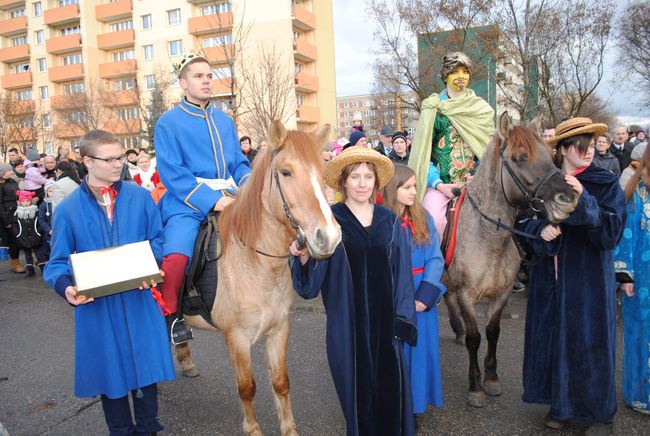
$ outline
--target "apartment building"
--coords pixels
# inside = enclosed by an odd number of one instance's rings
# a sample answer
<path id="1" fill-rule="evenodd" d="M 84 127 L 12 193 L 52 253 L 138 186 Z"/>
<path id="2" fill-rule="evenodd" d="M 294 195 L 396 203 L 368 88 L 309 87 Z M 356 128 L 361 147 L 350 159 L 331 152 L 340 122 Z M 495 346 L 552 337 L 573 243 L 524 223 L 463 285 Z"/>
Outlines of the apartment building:
<path id="1" fill-rule="evenodd" d="M 285 120 L 289 128 L 305 128 L 336 119 L 332 9 L 331 0 L 182 0 L 161 2 L 152 0 L 0 0 L 0 83 L 5 107 L 3 117 L 8 122 L 0 133 L 3 148 L 13 145 L 52 153 L 59 143 L 75 144 L 86 129 L 99 127 L 114 132 L 127 147 L 146 146 L 142 133 L 145 129 L 146 107 L 153 91 L 163 77 L 169 82 L 168 103 L 172 104 L 182 96 L 171 66 L 189 52 L 199 52 L 209 59 L 214 69 L 213 91 L 215 99 L 230 111 L 233 98 L 240 99 L 239 113 L 251 112 L 250 103 L 243 101 L 243 72 L 256 68 L 261 46 L 272 42 L 282 68 L 292 80 L 292 87 L 285 97 L 289 108 Z"/>
<path id="2" fill-rule="evenodd" d="M 372 94 L 349 96 L 344 96 L 337 98 L 337 116 L 336 131 L 338 136 L 348 136 L 351 131 L 354 120 L 362 120 L 364 124 L 364 131 L 369 135 L 371 140 L 376 139 L 380 132 L 385 126 L 396 130 L 405 131 L 412 133 L 415 129 L 420 114 L 412 106 L 417 100 L 417 96 L 414 92 L 401 94 L 398 99 L 393 95 Z"/>

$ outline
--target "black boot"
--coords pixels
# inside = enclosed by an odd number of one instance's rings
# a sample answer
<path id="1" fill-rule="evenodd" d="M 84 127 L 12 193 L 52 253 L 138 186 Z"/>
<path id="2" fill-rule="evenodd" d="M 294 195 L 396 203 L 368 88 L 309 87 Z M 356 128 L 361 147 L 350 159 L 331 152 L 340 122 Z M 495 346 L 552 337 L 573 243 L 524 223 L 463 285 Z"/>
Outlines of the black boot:
<path id="1" fill-rule="evenodd" d="M 513 292 L 517 293 L 522 292 L 526 289 L 525 285 L 518 279 L 520 278 L 516 278 L 513 285 Z"/>
<path id="2" fill-rule="evenodd" d="M 170 340 L 173 345 L 177 345 L 182 344 L 189 341 L 193 339 L 193 334 L 192 330 L 190 326 L 186 320 L 177 318 L 177 314 L 175 313 L 165 317 L 166 319 L 168 336 L 170 337 Z"/>
<path id="3" fill-rule="evenodd" d="M 26 266 L 25 264 L 26 272 L 26 277 L 33 277 L 35 274 L 35 270 L 33 265 L 29 264 L 27 264 Z"/>

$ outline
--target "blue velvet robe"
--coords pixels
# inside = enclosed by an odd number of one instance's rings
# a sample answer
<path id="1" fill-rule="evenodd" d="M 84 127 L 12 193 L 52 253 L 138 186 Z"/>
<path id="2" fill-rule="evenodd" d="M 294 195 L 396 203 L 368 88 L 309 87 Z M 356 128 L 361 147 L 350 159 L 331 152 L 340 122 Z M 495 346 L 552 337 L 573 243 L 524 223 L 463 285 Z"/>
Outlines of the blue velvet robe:
<path id="1" fill-rule="evenodd" d="M 410 372 L 413 400 L 413 412 L 419 414 L 424 413 L 429 405 L 438 408 L 443 406 L 441 366 L 439 339 L 439 324 L 437 306 L 446 291 L 445 285 L 440 281 L 444 270 L 444 261 L 440 248 L 440 244 L 433 218 L 427 213 L 427 224 L 431 239 L 429 243 L 422 245 L 416 245 L 412 242 L 411 231 L 409 227 L 405 228 L 408 243 L 411 248 L 411 256 L 413 272 L 414 299 L 423 303 L 429 308 L 425 311 L 417 312 L 418 340 L 416 347 L 405 342 L 404 347 L 405 361 Z M 419 268 L 424 268 L 424 272 L 419 272 Z"/>
<path id="2" fill-rule="evenodd" d="M 102 394 L 114 399 L 127 395 L 129 391 L 163 381 L 175 379 L 175 373 L 164 319 L 150 291 L 134 289 L 130 291 L 97 298 L 93 302 L 74 307 L 75 323 L 75 395 L 79 397 L 91 397 Z M 156 259 L 160 262 L 162 253 L 162 226 L 159 213 L 148 191 L 134 184 L 117 182 L 113 185 L 119 193 L 115 200 L 114 217 L 112 224 L 85 181 L 78 189 L 58 205 L 53 217 L 52 248 L 51 258 L 44 271 L 44 280 L 64 299 L 66 287 L 74 284 L 69 259 L 70 254 L 149 240 Z"/>
<path id="3" fill-rule="evenodd" d="M 613 173 L 591 166 L 576 176 L 584 188 L 575 211 L 560 225 L 562 234 L 551 242 L 529 239 L 525 241 L 537 256 L 529 272 L 529 294 L 526 318 L 523 372 L 524 402 L 551 404 L 550 416 L 558 421 L 574 419 L 586 422 L 611 422 L 616 410 L 615 372 L 616 322 L 616 286 L 613 259 L 612 255 L 625 223 L 626 212 L 624 196 Z M 528 219 L 517 223 L 519 229 L 538 235 L 549 222 L 542 219 Z"/>
<path id="4" fill-rule="evenodd" d="M 227 179 L 231 177 L 237 186 L 241 186 L 250 176 L 250 163 L 240 148 L 235 125 L 231 118 L 222 111 L 209 104 L 203 109 L 183 99 L 177 106 L 160 117 L 155 128 L 154 140 L 158 172 L 167 192 L 162 198 L 159 204 L 163 219 L 165 240 L 163 254 L 179 253 L 191 258 L 198 227 L 220 198 L 225 195 L 234 195 L 233 191 L 215 191 L 203 183 L 199 183 L 195 178 L 214 179 Z"/>
<path id="5" fill-rule="evenodd" d="M 304 298 L 314 298 L 321 292 L 327 315 L 326 345 L 330 369 L 346 421 L 348 435 L 414 435 L 414 425 L 409 376 L 403 365 L 402 341 L 416 344 L 417 333 L 409 248 L 397 217 L 390 210 L 375 205 L 371 227 L 365 229 L 344 203 L 333 205 L 332 210 L 342 229 L 343 239 L 330 259 L 319 261 L 311 260 L 303 267 L 297 259 L 292 264 L 293 283 L 298 294 Z"/>
<path id="6" fill-rule="evenodd" d="M 640 182 L 632 201 L 628 205 L 628 219 L 620 242 L 615 253 L 615 266 L 617 274 L 621 281 L 634 283 L 634 294 L 631 298 L 624 294 L 621 296 L 622 307 L 624 342 L 623 368 L 623 392 L 626 403 L 637 410 L 650 413 L 650 200 L 647 187 Z"/>

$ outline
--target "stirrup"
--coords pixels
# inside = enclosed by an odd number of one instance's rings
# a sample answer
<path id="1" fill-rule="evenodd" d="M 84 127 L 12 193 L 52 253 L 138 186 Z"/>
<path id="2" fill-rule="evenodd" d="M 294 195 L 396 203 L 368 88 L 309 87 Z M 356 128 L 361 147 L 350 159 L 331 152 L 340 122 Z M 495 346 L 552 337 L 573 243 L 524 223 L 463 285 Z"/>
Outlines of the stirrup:
<path id="1" fill-rule="evenodd" d="M 180 318 L 176 318 L 171 325 L 170 331 L 171 343 L 174 345 L 179 345 L 188 342 L 193 339 L 193 332 L 190 326 L 185 319 Z"/>

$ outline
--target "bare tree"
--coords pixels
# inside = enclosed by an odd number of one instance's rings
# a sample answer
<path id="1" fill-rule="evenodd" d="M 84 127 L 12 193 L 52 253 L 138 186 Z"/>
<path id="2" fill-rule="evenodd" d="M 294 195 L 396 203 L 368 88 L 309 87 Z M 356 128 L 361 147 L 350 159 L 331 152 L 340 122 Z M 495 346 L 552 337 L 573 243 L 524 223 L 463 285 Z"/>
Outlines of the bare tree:
<path id="1" fill-rule="evenodd" d="M 272 44 L 263 44 L 258 47 L 255 59 L 256 67 L 244 69 L 239 73 L 246 79 L 246 87 L 242 89 L 243 106 L 245 110 L 240 119 L 243 130 L 248 132 L 257 143 L 265 138 L 269 127 L 272 121 L 279 120 L 286 123 L 295 112 L 296 106 L 293 69 L 288 67 L 290 60 Z"/>
<path id="2" fill-rule="evenodd" d="M 25 152 L 28 145 L 37 143 L 41 117 L 36 115 L 41 113 L 41 104 L 37 106 L 35 100 L 18 100 L 10 91 L 0 97 L 0 121 L 2 124 L 2 151 L 4 152 L 10 147 L 14 146 Z"/>
<path id="3" fill-rule="evenodd" d="M 107 89 L 102 81 L 95 78 L 89 77 L 86 83 L 84 92 L 73 93 L 66 95 L 65 100 L 54 106 L 54 112 L 59 122 L 70 126 L 75 130 L 82 132 L 104 128 L 107 121 L 113 118 L 112 108 L 106 104 Z"/>
<path id="4" fill-rule="evenodd" d="M 169 108 L 169 90 L 171 86 L 171 81 L 163 69 L 159 69 L 154 76 L 154 86 L 150 93 L 148 100 L 145 101 L 142 97 L 142 93 L 139 93 L 139 104 L 143 126 L 142 127 L 144 138 L 152 149 L 154 145 L 154 129 L 158 120 Z"/>
<path id="5" fill-rule="evenodd" d="M 618 44 L 620 61 L 631 71 L 641 79 L 645 97 L 644 102 L 650 105 L 650 4 L 646 1 L 638 1 L 629 4 L 624 8 L 618 22 L 619 35 Z"/>

